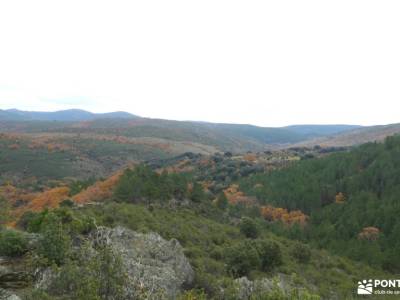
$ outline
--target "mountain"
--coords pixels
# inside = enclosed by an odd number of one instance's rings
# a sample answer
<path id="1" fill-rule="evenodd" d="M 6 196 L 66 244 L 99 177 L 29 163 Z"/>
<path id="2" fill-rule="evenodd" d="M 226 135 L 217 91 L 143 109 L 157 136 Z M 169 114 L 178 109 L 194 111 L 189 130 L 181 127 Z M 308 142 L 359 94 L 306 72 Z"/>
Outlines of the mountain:
<path id="1" fill-rule="evenodd" d="M 48 121 L 62 121 L 69 122 L 89 120 L 108 118 L 124 118 L 129 119 L 138 117 L 126 112 L 95 113 L 92 113 L 84 110 L 76 109 L 63 110 L 59 111 L 51 112 L 29 111 L 24 111 L 16 109 L 10 109 L 6 110 L 0 110 L 0 120 L 29 121 L 27 120 Z"/>
<path id="2" fill-rule="evenodd" d="M 356 125 L 299 125 L 283 127 L 263 127 L 246 124 L 230 124 L 168 120 L 145 118 L 140 117 L 124 112 L 116 112 L 97 114 L 82 110 L 75 109 L 52 112 L 33 112 L 11 109 L 9 110 L 0 110 L 0 132 L 25 132 L 36 133 L 40 132 L 97 133 L 112 135 L 119 135 L 132 138 L 157 138 L 170 141 L 197 143 L 216 147 L 223 151 L 260 151 L 280 145 L 289 145 L 309 140 L 313 138 L 324 137 L 343 132 L 360 127 Z"/>
<path id="3" fill-rule="evenodd" d="M 353 146 L 375 141 L 380 142 L 384 140 L 387 136 L 395 135 L 400 133 L 400 122 L 399 124 L 379 125 L 375 126 L 361 127 L 349 130 L 328 136 L 302 141 L 294 146 L 312 146 L 319 145 L 323 147 L 332 147 Z"/>
<path id="4" fill-rule="evenodd" d="M 337 134 L 343 132 L 349 131 L 349 130 L 362 128 L 362 126 L 356 125 L 346 125 L 340 124 L 338 125 L 293 125 L 284 127 L 284 128 L 301 135 L 311 137 L 324 136 Z"/>

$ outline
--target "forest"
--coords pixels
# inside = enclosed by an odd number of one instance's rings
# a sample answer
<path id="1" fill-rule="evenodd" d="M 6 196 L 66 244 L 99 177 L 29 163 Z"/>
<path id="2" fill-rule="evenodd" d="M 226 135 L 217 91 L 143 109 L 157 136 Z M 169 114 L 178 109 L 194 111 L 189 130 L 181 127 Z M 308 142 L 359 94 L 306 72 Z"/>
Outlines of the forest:
<path id="1" fill-rule="evenodd" d="M 368 143 L 344 153 L 336 153 L 324 158 L 318 159 L 304 160 L 288 168 L 250 176 L 240 181 L 240 188 L 250 195 L 254 195 L 262 205 L 269 204 L 278 207 L 283 207 L 289 210 L 299 210 L 310 216 L 308 224 L 305 228 L 270 225 L 272 230 L 288 237 L 308 242 L 315 246 L 328 249 L 334 253 L 346 256 L 392 272 L 400 272 L 400 261 L 398 257 L 400 250 L 400 204 L 398 200 L 400 196 L 400 136 L 387 137 L 384 143 Z"/>

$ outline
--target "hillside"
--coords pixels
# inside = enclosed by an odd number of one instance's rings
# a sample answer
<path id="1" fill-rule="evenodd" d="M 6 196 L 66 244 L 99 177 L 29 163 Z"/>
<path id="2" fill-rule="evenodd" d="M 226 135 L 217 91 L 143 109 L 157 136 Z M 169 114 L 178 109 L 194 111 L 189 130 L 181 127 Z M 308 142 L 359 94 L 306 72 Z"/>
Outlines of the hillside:
<path id="1" fill-rule="evenodd" d="M 102 293 L 98 285 L 108 284 L 114 287 L 125 283 L 119 276 L 118 257 L 113 251 L 116 261 L 103 258 L 101 270 L 96 268 L 97 264 L 85 251 L 83 242 L 93 238 L 92 232 L 99 232 L 100 228 L 127 228 L 140 233 L 158 232 L 165 240 L 176 239 L 173 245 L 181 245 L 195 274 L 193 282 L 181 291 L 181 300 L 200 299 L 257 299 L 333 299 L 347 299 L 355 296 L 355 282 L 362 278 L 389 277 L 389 273 L 350 260 L 273 233 L 270 226 L 278 226 L 282 229 L 288 228 L 308 232 L 308 221 L 293 218 L 293 223 L 286 225 L 264 220 L 260 206 L 256 203 L 233 201 L 232 186 L 223 179 L 217 176 L 212 184 L 204 184 L 234 162 L 245 171 L 247 167 L 235 158 L 216 156 L 214 160 L 215 165 L 192 172 L 155 171 L 143 165 L 125 171 L 101 182 L 91 183 L 78 182 L 68 187 L 58 187 L 36 196 L 31 200 L 26 197 L 30 208 L 20 215 L 21 195 L 15 198 L 15 204 L 18 212 L 17 229 L 2 231 L 0 235 L 0 253 L 15 256 L 8 260 L 8 268 L 14 264 L 24 264 L 23 275 L 38 267 L 51 266 L 62 275 L 53 279 L 47 279 L 47 283 L 54 283 L 32 290 L 32 283 L 26 282 L 23 289 L 15 288 L 15 293 L 36 299 L 87 299 L 87 295 Z M 259 287 L 246 296 L 242 294 L 247 285 L 262 283 L 269 285 Z M 39 247 L 28 247 L 26 239 L 41 236 Z M 144 294 L 156 292 L 146 290 L 148 283 L 143 275 L 142 288 L 136 288 Z M 188 157 L 196 167 L 205 166 L 199 157 Z M 157 257 L 159 251 L 145 248 L 149 256 Z M 81 284 L 78 274 L 83 274 L 86 283 L 89 279 L 91 284 Z M 169 299 L 160 294 L 154 299 Z M 36 258 L 30 261 L 22 255 Z M 13 284 L 12 279 L 8 279 L 7 284 Z M 98 252 L 103 248 L 95 248 Z"/>
<path id="2" fill-rule="evenodd" d="M 304 147 L 298 142 L 322 135 L 327 141 L 353 135 L 353 142 L 372 136 L 381 139 L 397 129 L 396 125 L 366 128 L 343 125 L 308 125 L 283 128 L 266 128 L 249 125 L 198 123 L 140 118 L 116 118 L 112 117 L 79 121 L 5 120 L 0 122 L 0 254 L 0 272 L 0 293 L 13 292 L 30 300 L 55 299 L 109 299 L 107 295 L 120 295 L 118 299 L 131 299 L 133 292 L 138 299 L 168 299 L 164 293 L 179 295 L 179 300 L 208 299 L 281 300 L 298 299 L 351 299 L 355 297 L 356 283 L 365 278 L 391 278 L 400 271 L 397 255 L 400 250 L 399 228 L 400 136 L 387 137 L 382 143 L 370 143 L 355 147 L 339 147 L 336 143 L 315 147 Z M 152 274 L 157 273 L 161 286 L 154 287 L 147 273 L 140 277 L 130 277 L 130 296 L 120 296 L 127 284 L 120 265 L 133 266 L 139 265 Z M 142 238 L 152 247 L 134 243 L 148 260 L 135 262 L 126 251 L 128 239 Z M 187 277 L 178 280 L 163 269 L 153 269 L 170 264 L 184 266 Z M 102 232 L 114 233 L 113 239 L 105 238 L 105 246 L 95 239 Z M 42 278 L 48 271 L 61 276 L 45 277 L 49 284 L 40 286 L 37 275 Z M 78 274 L 84 274 L 85 282 L 80 282 Z"/>
<path id="3" fill-rule="evenodd" d="M 32 112 L 13 109 L 11 110 L 0 110 L 0 131 L 25 132 L 61 131 L 76 132 L 94 131 L 111 134 L 119 134 L 132 137 L 150 137 L 193 142 L 209 145 L 217 146 L 224 149 L 243 151 L 265 148 L 280 144 L 289 144 L 306 140 L 311 138 L 330 135 L 350 130 L 357 127 L 352 125 L 298 125 L 279 128 L 254 126 L 245 124 L 226 124 L 199 122 L 178 121 L 143 118 L 124 112 L 117 112 L 101 114 L 96 114 L 81 110 L 75 109 L 53 112 Z"/>
<path id="4" fill-rule="evenodd" d="M 319 159 L 304 160 L 289 167 L 280 170 L 253 175 L 240 181 L 240 189 L 249 195 L 255 196 L 260 204 L 267 206 L 282 207 L 290 211 L 300 210 L 310 216 L 310 225 L 307 232 L 295 230 L 287 230 L 277 229 L 281 234 L 309 242 L 318 247 L 329 249 L 336 254 L 345 255 L 351 258 L 394 272 L 400 272 L 400 264 L 396 256 L 400 249 L 399 197 L 400 193 L 400 137 L 394 136 L 386 139 L 384 143 L 371 143 L 363 145 L 348 152 L 338 153 Z M 271 214 L 266 212 L 266 217 L 270 218 Z"/>
<path id="5" fill-rule="evenodd" d="M 345 146 L 351 146 L 360 145 L 364 143 L 372 142 L 376 141 L 381 142 L 387 137 L 396 134 L 400 134 L 400 124 L 392 124 L 388 125 L 371 126 L 359 128 L 335 134 L 331 136 L 312 139 L 310 140 L 301 142 L 292 146 L 304 147 L 311 147 L 317 145 L 325 147 L 329 147 L 334 146 L 338 147 Z"/>

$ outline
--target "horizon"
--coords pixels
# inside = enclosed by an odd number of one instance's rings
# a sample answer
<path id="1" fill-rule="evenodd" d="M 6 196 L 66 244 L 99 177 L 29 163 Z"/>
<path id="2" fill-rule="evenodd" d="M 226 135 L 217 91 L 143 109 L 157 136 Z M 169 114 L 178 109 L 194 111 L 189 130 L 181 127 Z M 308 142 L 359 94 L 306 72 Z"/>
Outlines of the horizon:
<path id="1" fill-rule="evenodd" d="M 348 124 L 340 123 L 325 123 L 327 124 L 316 123 L 289 124 L 281 126 L 261 126 L 256 124 L 248 123 L 241 123 L 229 122 L 231 123 L 223 122 L 212 122 L 200 120 L 183 120 L 167 119 L 159 118 L 148 116 L 143 116 L 136 114 L 132 112 L 122 110 L 101 112 L 100 113 L 80 108 L 75 108 L 77 107 L 67 109 L 55 110 L 26 110 L 14 107 L 10 108 L 0 108 L 0 111 L 15 111 L 35 113 L 55 113 L 63 111 L 70 111 L 74 110 L 79 111 L 86 112 L 94 114 L 121 113 L 127 113 L 133 116 L 146 119 L 161 120 L 174 121 L 183 122 L 204 123 L 217 124 L 240 125 L 247 125 L 259 127 L 270 128 L 281 128 L 295 126 L 356 126 L 361 127 L 378 126 L 382 126 L 394 124 L 398 123 L 380 124 L 366 125 L 347 123 Z"/>

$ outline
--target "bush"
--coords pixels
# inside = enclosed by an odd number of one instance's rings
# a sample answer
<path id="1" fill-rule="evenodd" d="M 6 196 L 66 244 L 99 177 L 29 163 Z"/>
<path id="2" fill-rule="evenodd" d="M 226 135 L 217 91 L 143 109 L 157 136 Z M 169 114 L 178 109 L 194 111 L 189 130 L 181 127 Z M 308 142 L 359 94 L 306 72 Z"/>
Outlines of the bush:
<path id="1" fill-rule="evenodd" d="M 19 220 L 17 224 L 18 227 L 25 230 L 29 232 L 38 233 L 40 230 L 43 222 L 46 218 L 49 213 L 49 212 L 46 208 L 45 210 L 39 213 L 28 211 L 23 214 Z"/>
<path id="2" fill-rule="evenodd" d="M 53 215 L 49 215 L 49 216 L 44 227 L 41 231 L 42 237 L 39 245 L 38 252 L 40 256 L 46 259 L 49 264 L 54 264 L 61 265 L 67 259 L 71 249 L 71 241 L 70 237 L 65 230 L 62 223 Z"/>
<path id="3" fill-rule="evenodd" d="M 254 243 L 261 261 L 261 269 L 264 271 L 270 271 L 276 267 L 282 264 L 282 255 L 280 247 L 276 242 L 265 240 L 258 240 L 254 242 Z"/>
<path id="4" fill-rule="evenodd" d="M 6 223 L 9 221 L 9 213 L 10 207 L 9 203 L 5 198 L 1 197 L 0 198 L 0 227 L 1 227 Z"/>
<path id="5" fill-rule="evenodd" d="M 259 235 L 259 230 L 257 225 L 252 219 L 245 217 L 241 219 L 240 225 L 240 229 L 241 233 L 245 235 L 248 238 L 256 239 Z"/>
<path id="6" fill-rule="evenodd" d="M 71 208 L 74 206 L 74 202 L 70 199 L 65 199 L 67 200 L 63 200 L 60 204 L 60 207 L 64 207 Z"/>
<path id="7" fill-rule="evenodd" d="M 311 252 L 310 248 L 306 245 L 301 243 L 296 243 L 293 247 L 291 251 L 291 255 L 300 263 L 308 263 L 310 260 L 311 256 Z"/>
<path id="8" fill-rule="evenodd" d="M 62 299 L 69 299 L 84 300 L 91 299 L 95 300 L 102 299 L 125 299 L 123 296 L 127 278 L 125 273 L 120 271 L 123 267 L 121 257 L 107 247 L 98 250 L 97 255 L 94 255 L 89 245 L 82 245 L 84 246 L 75 253 L 75 260 L 67 260 L 65 264 L 58 269 L 59 275 L 50 284 L 47 291 L 53 296 L 58 296 Z"/>
<path id="9" fill-rule="evenodd" d="M 261 261 L 259 255 L 257 251 L 253 245 L 247 241 L 244 241 L 233 246 L 227 249 L 226 254 L 226 259 L 228 267 L 228 271 L 231 272 L 234 277 L 240 277 L 248 275 L 249 272 L 253 270 L 259 269 L 261 265 Z"/>
<path id="10" fill-rule="evenodd" d="M 27 252 L 28 248 L 28 244 L 27 240 L 23 234 L 18 231 L 12 230 L 4 230 L 0 232 L 0 255 L 15 257 L 20 256 Z"/>
<path id="11" fill-rule="evenodd" d="M 223 192 L 221 193 L 220 194 L 217 199 L 216 204 L 219 209 L 224 210 L 228 207 L 228 200 L 225 194 Z"/>

